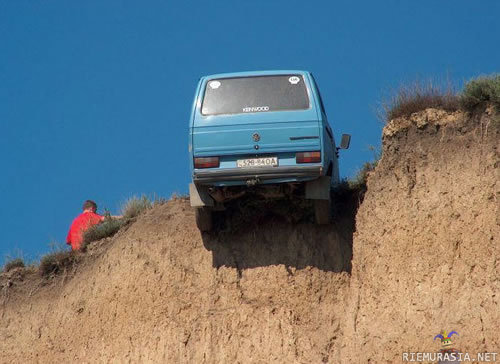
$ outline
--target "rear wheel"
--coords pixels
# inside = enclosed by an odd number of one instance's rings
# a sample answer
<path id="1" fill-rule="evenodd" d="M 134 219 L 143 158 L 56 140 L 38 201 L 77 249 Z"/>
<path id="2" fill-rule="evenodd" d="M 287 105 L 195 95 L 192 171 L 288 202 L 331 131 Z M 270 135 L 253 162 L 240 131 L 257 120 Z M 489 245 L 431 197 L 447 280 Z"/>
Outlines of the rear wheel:
<path id="1" fill-rule="evenodd" d="M 315 219 L 317 224 L 322 225 L 329 224 L 331 221 L 331 205 L 330 200 L 314 200 Z"/>
<path id="2" fill-rule="evenodd" d="M 196 224 L 199 230 L 203 232 L 208 232 L 212 230 L 213 225 L 212 212 L 211 208 L 207 207 L 201 207 L 195 209 L 195 212 Z"/>

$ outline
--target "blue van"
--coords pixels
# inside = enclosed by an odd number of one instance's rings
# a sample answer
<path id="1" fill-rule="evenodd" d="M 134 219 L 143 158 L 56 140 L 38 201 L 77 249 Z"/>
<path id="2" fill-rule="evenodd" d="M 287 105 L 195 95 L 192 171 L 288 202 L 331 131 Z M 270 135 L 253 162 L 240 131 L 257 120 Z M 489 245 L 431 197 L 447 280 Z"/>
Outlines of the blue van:
<path id="1" fill-rule="evenodd" d="M 314 201 L 316 223 L 325 224 L 330 221 L 330 188 L 339 183 L 338 149 L 347 149 L 350 141 L 350 136 L 344 133 L 340 148 L 335 145 L 334 135 L 328 121 L 318 88 L 311 73 L 304 71 L 281 70 L 219 74 L 202 77 L 198 84 L 192 109 L 189 128 L 189 147 L 192 182 L 189 187 L 191 206 L 195 207 L 197 227 L 202 231 L 212 230 L 212 211 L 224 208 L 224 203 L 250 192 L 269 198 L 276 198 L 294 195 Z"/>

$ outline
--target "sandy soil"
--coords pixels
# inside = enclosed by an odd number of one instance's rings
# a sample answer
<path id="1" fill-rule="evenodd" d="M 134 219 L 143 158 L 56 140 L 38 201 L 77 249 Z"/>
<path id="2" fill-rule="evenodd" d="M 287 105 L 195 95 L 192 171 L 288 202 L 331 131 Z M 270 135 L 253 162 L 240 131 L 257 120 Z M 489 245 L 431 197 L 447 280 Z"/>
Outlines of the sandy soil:
<path id="1" fill-rule="evenodd" d="M 463 352 L 474 353 L 500 350 L 498 331 L 500 319 L 499 295 L 500 291 L 500 215 L 499 134 L 500 116 L 490 115 L 491 111 L 473 116 L 429 109 L 408 119 L 393 120 L 384 130 L 383 143 L 383 157 L 368 182 L 368 193 L 356 217 L 350 296 L 344 331 L 343 362 L 401 362 L 402 352 L 436 352 L 440 345 L 432 339 L 443 330 L 459 332 L 459 336 L 453 336 L 454 346 Z"/>

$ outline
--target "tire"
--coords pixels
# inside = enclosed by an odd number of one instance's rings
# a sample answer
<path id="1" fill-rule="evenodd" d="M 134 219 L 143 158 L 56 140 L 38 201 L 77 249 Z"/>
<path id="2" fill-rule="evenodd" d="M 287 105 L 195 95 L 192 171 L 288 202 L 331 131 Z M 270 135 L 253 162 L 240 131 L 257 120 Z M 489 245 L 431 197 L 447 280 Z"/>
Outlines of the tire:
<path id="1" fill-rule="evenodd" d="M 212 210 L 208 207 L 201 207 L 195 209 L 195 214 L 196 224 L 198 228 L 201 232 L 207 232 L 211 231 L 213 227 Z"/>
<path id="2" fill-rule="evenodd" d="M 325 225 L 330 223 L 331 221 L 331 205 L 330 200 L 314 200 L 315 220 L 317 225 Z"/>

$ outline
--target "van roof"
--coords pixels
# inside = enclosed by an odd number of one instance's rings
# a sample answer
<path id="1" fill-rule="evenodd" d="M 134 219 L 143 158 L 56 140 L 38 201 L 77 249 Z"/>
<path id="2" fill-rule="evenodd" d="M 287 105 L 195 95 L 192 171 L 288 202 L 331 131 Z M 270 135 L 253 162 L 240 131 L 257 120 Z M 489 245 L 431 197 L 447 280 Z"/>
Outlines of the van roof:
<path id="1" fill-rule="evenodd" d="M 249 76 L 277 75 L 286 74 L 300 74 L 302 75 L 310 73 L 308 71 L 300 70 L 267 70 L 263 71 L 246 71 L 242 72 L 224 73 L 208 75 L 201 78 L 207 79 L 222 78 L 244 77 Z"/>

